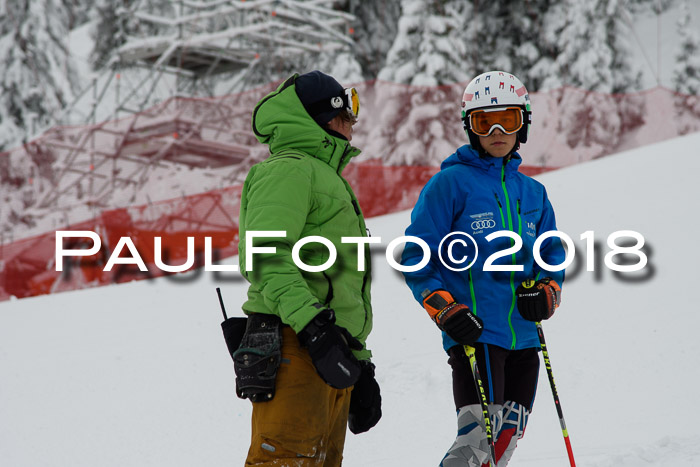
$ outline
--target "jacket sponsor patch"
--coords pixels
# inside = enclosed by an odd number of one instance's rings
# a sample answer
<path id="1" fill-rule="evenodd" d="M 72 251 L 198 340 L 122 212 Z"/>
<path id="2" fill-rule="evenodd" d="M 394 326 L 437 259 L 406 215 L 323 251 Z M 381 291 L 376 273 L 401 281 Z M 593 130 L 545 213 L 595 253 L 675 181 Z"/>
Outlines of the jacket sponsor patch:
<path id="1" fill-rule="evenodd" d="M 492 229 L 496 227 L 496 223 L 494 219 L 494 213 L 490 211 L 487 212 L 484 212 L 475 214 L 471 214 L 469 217 L 473 220 L 471 221 L 470 226 L 472 230 L 472 234 L 482 234 L 486 230 Z"/>

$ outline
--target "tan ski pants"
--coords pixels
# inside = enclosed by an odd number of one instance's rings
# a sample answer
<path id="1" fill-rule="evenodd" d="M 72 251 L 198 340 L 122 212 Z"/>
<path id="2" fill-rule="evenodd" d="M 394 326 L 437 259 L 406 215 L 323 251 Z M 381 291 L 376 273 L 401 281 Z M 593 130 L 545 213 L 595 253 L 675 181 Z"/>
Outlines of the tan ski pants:
<path id="1" fill-rule="evenodd" d="M 253 403 L 251 444 L 245 466 L 333 467 L 341 465 L 347 425 L 351 388 L 339 390 L 327 385 L 318 375 L 306 349 L 300 347 L 296 335 L 291 328 L 284 326 L 283 331 L 282 362 L 277 372 L 275 397 L 270 401 Z"/>

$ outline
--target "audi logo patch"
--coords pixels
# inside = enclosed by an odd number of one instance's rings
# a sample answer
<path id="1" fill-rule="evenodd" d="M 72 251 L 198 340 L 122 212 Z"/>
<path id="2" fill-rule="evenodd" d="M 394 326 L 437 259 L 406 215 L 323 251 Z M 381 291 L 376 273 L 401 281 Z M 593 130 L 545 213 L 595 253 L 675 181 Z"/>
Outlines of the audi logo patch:
<path id="1" fill-rule="evenodd" d="M 494 228 L 496 225 L 495 221 L 492 219 L 486 219 L 482 220 L 477 220 L 472 222 L 471 227 L 473 230 L 486 229 Z"/>

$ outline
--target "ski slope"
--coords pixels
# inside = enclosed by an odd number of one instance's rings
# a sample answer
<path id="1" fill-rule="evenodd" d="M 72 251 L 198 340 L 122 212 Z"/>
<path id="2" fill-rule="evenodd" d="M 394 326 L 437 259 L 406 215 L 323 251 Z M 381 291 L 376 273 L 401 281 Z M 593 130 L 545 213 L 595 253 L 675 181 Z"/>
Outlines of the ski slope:
<path id="1" fill-rule="evenodd" d="M 696 230 L 700 224 L 692 209 L 700 191 L 697 182 L 699 133 L 538 176 L 557 210 L 559 229 L 574 239 L 578 260 L 570 269 L 560 310 L 544 326 L 552 364 L 577 463 L 581 467 L 700 466 L 699 406 L 696 402 L 700 340 L 696 335 L 700 323 L 695 296 L 698 288 Z M 247 288 L 239 274 L 196 273 L 0 303 L 0 465 L 16 467 L 219 466 L 242 465 L 248 448 L 250 404 L 235 397 L 233 368 L 220 332 L 221 315 L 214 287 L 222 287 L 229 314 L 236 314 Z M 368 219 L 371 234 L 384 239 L 373 255 L 375 327 L 367 343 L 373 350 L 384 401 L 382 421 L 370 432 L 357 436 L 348 433 L 344 466 L 436 466 L 454 438 L 456 427 L 449 370 L 437 330 L 411 296 L 400 275 L 384 260 L 384 247 L 408 226 L 409 211 Z M 538 395 L 528 429 L 510 465 L 514 467 L 560 467 L 569 465 L 546 375 L 542 369 Z M 619 230 L 634 230 L 646 237 L 650 262 L 642 273 L 627 274 L 637 282 L 623 281 L 603 265 L 607 235 Z M 595 272 L 585 272 L 585 243 L 578 238 L 585 231 L 594 231 L 600 253 Z"/>

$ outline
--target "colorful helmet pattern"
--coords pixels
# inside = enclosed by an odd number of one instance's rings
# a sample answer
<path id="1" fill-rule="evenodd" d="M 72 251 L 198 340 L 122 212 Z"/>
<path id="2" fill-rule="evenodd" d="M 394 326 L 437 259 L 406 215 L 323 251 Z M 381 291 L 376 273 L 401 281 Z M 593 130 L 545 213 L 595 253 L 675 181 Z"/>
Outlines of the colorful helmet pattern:
<path id="1" fill-rule="evenodd" d="M 461 104 L 461 115 L 465 130 L 472 146 L 482 152 L 478 137 L 469 129 L 469 115 L 473 110 L 487 108 L 510 107 L 517 106 L 523 109 L 524 120 L 523 126 L 518 132 L 518 140 L 513 151 L 518 150 L 520 143 L 527 142 L 531 120 L 531 111 L 529 95 L 526 88 L 519 79 L 512 74 L 502 71 L 489 71 L 474 78 L 465 88 Z"/>

